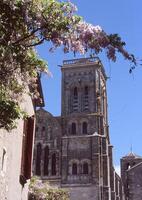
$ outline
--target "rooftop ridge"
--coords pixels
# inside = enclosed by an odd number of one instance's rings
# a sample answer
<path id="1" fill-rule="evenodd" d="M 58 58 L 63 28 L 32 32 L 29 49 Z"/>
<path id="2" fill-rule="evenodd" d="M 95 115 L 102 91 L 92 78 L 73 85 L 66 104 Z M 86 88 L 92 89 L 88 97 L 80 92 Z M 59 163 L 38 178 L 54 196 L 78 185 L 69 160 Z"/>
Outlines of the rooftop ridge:
<path id="1" fill-rule="evenodd" d="M 88 62 L 86 63 L 92 63 L 97 61 L 101 63 L 100 59 L 98 58 L 100 57 L 89 57 L 87 58 L 80 58 L 76 59 L 66 60 L 63 61 L 63 65 L 68 65 L 75 64 L 84 63 Z"/>

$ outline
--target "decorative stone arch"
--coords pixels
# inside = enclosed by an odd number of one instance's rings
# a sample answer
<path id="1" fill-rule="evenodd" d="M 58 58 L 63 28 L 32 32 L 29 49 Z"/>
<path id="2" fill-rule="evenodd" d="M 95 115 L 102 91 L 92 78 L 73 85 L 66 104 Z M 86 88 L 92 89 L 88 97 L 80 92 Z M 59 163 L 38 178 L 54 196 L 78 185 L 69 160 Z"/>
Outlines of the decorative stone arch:
<path id="1" fill-rule="evenodd" d="M 79 163 L 80 163 L 78 159 L 73 159 L 69 161 L 69 174 L 72 175 L 78 175 L 79 173 Z"/>

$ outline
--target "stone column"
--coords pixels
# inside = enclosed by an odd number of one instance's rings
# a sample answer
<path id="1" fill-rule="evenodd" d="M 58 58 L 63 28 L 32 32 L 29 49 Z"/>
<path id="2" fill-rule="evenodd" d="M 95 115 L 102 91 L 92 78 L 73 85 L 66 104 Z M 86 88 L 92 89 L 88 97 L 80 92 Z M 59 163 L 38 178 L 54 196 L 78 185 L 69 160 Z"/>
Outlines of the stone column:
<path id="1" fill-rule="evenodd" d="M 65 182 L 66 184 L 68 172 L 68 166 L 67 168 L 68 164 L 67 154 L 68 148 L 68 139 L 69 138 L 66 137 L 62 138 L 62 153 L 61 164 L 62 168 L 61 173 L 61 181 L 64 185 Z"/>
<path id="2" fill-rule="evenodd" d="M 99 145 L 100 145 L 99 142 L 99 136 L 96 132 L 96 136 L 95 134 L 92 138 L 92 181 L 94 184 L 98 184 L 99 186 L 100 171 L 100 160 Z"/>

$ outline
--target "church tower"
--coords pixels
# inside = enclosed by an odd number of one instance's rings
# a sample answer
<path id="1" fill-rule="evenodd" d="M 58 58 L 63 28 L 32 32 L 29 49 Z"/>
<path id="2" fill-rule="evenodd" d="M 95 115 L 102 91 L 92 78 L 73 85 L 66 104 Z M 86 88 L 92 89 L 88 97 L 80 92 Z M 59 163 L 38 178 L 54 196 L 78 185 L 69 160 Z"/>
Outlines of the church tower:
<path id="1" fill-rule="evenodd" d="M 47 180 L 59 187 L 66 188 L 70 193 L 70 200 L 122 200 L 122 190 L 121 179 L 116 173 L 113 166 L 112 151 L 112 146 L 109 140 L 109 134 L 107 114 L 107 105 L 106 82 L 107 78 L 103 67 L 100 61 L 97 57 L 92 58 L 86 58 L 63 61 L 63 66 L 61 67 L 62 77 L 62 103 L 61 116 L 56 117 L 42 109 L 38 109 L 36 117 L 36 130 L 33 169 L 33 173 L 38 176 L 43 180 Z"/>
<path id="2" fill-rule="evenodd" d="M 61 182 L 63 187 L 67 186 L 72 187 L 76 186 L 76 191 L 78 186 L 78 192 L 81 191 L 82 195 L 80 193 L 80 199 L 99 200 L 111 199 L 110 184 L 110 168 L 109 147 L 109 136 L 108 132 L 107 109 L 106 80 L 107 78 L 103 66 L 98 58 L 85 58 L 81 59 L 69 60 L 63 62 L 62 71 L 62 115 L 61 113 L 62 121 L 62 172 L 61 176 L 62 178 Z M 73 195 L 78 195 L 78 193 L 73 190 Z M 79 200 L 79 196 L 75 198 Z"/>
<path id="3" fill-rule="evenodd" d="M 121 174 L 122 180 L 124 187 L 125 200 L 141 200 L 142 198 L 142 157 L 135 154 L 136 153 L 130 152 L 125 156 L 121 158 Z"/>

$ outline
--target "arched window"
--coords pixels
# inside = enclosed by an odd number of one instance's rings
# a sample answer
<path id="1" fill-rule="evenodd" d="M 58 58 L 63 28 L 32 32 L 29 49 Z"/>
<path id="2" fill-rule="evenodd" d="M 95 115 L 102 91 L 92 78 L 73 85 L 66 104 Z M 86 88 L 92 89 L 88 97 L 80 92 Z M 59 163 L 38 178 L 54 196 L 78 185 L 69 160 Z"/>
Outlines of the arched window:
<path id="1" fill-rule="evenodd" d="M 56 154 L 54 154 L 56 153 L 52 154 L 52 158 L 51 167 L 51 173 L 52 175 L 56 175 Z"/>
<path id="2" fill-rule="evenodd" d="M 73 91 L 73 111 L 78 111 L 78 90 L 76 86 Z"/>
<path id="3" fill-rule="evenodd" d="M 88 86 L 85 86 L 84 89 L 84 111 L 87 111 L 89 108 L 89 90 Z"/>
<path id="4" fill-rule="evenodd" d="M 77 175 L 77 165 L 78 164 L 74 163 L 72 165 L 72 175 Z"/>
<path id="5" fill-rule="evenodd" d="M 48 170 L 49 160 L 49 149 L 47 145 L 44 150 L 44 175 L 47 176 L 48 176 L 49 172 Z"/>
<path id="6" fill-rule="evenodd" d="M 87 122 L 83 122 L 82 126 L 82 130 L 83 134 L 87 134 Z"/>
<path id="7" fill-rule="evenodd" d="M 89 172 L 89 170 L 88 163 L 84 163 L 83 166 L 83 174 L 88 174 Z"/>
<path id="8" fill-rule="evenodd" d="M 76 135 L 76 123 L 73 122 L 71 126 L 71 133 L 72 135 Z"/>
<path id="9" fill-rule="evenodd" d="M 40 142 L 38 145 L 37 143 L 37 149 L 36 162 L 36 175 L 40 176 L 41 174 L 41 156 L 42 150 Z"/>

